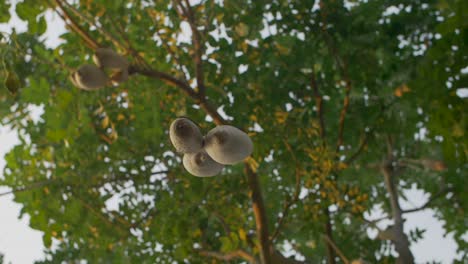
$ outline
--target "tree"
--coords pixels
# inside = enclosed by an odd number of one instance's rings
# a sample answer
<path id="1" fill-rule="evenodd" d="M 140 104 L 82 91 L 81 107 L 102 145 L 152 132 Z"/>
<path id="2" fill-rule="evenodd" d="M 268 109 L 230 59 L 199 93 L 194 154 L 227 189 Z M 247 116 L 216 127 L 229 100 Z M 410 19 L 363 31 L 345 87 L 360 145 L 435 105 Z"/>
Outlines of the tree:
<path id="1" fill-rule="evenodd" d="M 23 205 L 22 213 L 31 215 L 31 227 L 43 231 L 47 257 L 41 263 L 72 261 L 131 263 L 219 263 L 224 261 L 258 263 L 348 263 L 361 258 L 372 263 L 414 263 L 414 258 L 409 246 L 423 237 L 424 230 L 404 231 L 405 214 L 431 208 L 444 223 L 446 231 L 454 233 L 462 257 L 456 263 L 466 261 L 468 252 L 463 236 L 466 230 L 468 193 L 464 183 L 467 148 L 466 100 L 456 96 L 455 89 L 467 84 L 465 65 L 467 57 L 468 3 L 462 0 L 394 1 L 199 1 L 81 1 L 71 4 L 63 0 L 24 1 L 16 5 L 16 14 L 28 23 L 28 32 L 4 34 L 2 48 L 4 88 L 0 97 L 1 123 L 18 129 L 21 142 L 6 157 L 7 164 L 1 184 L 12 188 L 17 202 Z M 245 163 L 226 168 L 219 177 L 201 179 L 188 175 L 168 139 L 169 123 L 180 115 L 189 116 L 206 132 L 217 124 L 232 124 L 248 132 L 254 142 L 254 153 Z M 110 47 L 126 56 L 131 63 L 129 81 L 93 92 L 78 90 L 67 78 L 77 66 L 91 62 L 91 56 L 97 47 Z M 68 32 L 62 35 L 63 43 L 54 48 L 46 47 L 41 36 L 48 26 L 44 14 L 52 10 L 66 22 Z M 423 207 L 402 209 L 400 203 L 413 185 L 431 195 Z M 367 219 L 364 213 L 381 206 L 387 214 L 381 219 Z M 30 119 L 31 105 L 42 106 L 43 113 L 38 123 Z M 383 219 L 393 219 L 393 225 L 382 231 L 377 223 Z M 378 238 L 371 239 L 366 232 L 369 228 L 379 230 Z M 287 258 L 286 245 L 292 246 L 293 257 Z M 3 1 L 0 6 L 5 11 L 9 1 Z M 0 21 L 9 20 L 6 11 Z"/>

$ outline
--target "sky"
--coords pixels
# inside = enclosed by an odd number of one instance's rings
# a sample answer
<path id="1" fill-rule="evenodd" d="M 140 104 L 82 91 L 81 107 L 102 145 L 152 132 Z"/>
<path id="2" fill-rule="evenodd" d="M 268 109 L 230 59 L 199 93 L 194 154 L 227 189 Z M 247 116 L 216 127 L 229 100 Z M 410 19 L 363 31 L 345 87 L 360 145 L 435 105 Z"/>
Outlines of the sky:
<path id="1" fill-rule="evenodd" d="M 5 254 L 5 263 L 20 264 L 29 264 L 44 257 L 42 241 L 42 232 L 34 230 L 29 227 L 29 216 L 25 215 L 20 219 L 18 218 L 22 206 L 12 201 L 13 195 L 6 196 L 0 196 L 0 253 Z M 450 234 L 445 237 L 441 222 L 435 219 L 433 210 L 428 209 L 416 213 L 405 215 L 407 219 L 405 226 L 406 232 L 417 227 L 421 229 L 427 229 L 424 239 L 413 245 L 411 247 L 416 259 L 417 263 L 424 263 L 428 261 L 438 261 L 444 264 L 449 264 L 456 255 L 456 245 L 453 238 Z M 11 130 L 7 127 L 0 127 L 0 177 L 2 177 L 3 169 L 5 165 L 4 156 L 14 145 L 19 144 L 16 132 Z M 56 16 L 51 13 L 47 13 L 46 18 L 48 22 L 48 29 L 44 36 L 48 45 L 52 47 L 56 46 L 60 41 L 59 37 L 65 30 L 63 22 Z M 414 189 L 406 193 L 411 202 L 401 201 L 402 209 L 413 208 L 423 204 L 427 201 L 428 196 L 421 191 Z M 24 31 L 27 25 L 19 19 L 13 12 L 12 18 L 8 24 L 0 24 L 0 31 L 9 32 L 13 26 L 18 31 Z M 376 208 L 368 218 L 373 219 L 379 218 L 382 214 L 382 211 Z M 468 89 L 459 90 L 459 96 L 466 97 L 468 94 Z M 39 118 L 40 112 L 39 108 L 33 112 L 36 120 Z M 6 187 L 0 187 L 0 194 L 9 191 Z M 372 232 L 368 232 L 370 237 L 374 237 L 376 234 Z M 383 226 L 391 222 L 382 222 Z"/>

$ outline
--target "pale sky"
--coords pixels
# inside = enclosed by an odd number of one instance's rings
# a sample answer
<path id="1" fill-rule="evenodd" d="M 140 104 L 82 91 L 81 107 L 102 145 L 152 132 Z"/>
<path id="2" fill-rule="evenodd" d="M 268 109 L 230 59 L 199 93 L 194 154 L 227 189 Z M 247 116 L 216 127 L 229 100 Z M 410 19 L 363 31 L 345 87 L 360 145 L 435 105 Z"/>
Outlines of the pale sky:
<path id="1" fill-rule="evenodd" d="M 0 197 L 0 252 L 5 254 L 5 263 L 20 264 L 29 264 L 44 257 L 42 241 L 42 232 L 32 230 L 29 226 L 29 216 L 25 215 L 22 219 L 18 219 L 21 205 L 17 204 L 12 201 L 12 195 Z M 407 232 L 411 229 L 417 227 L 421 229 L 427 229 L 424 239 L 411 247 L 416 259 L 417 263 L 424 263 L 428 261 L 439 261 L 445 264 L 450 264 L 456 255 L 456 245 L 451 234 L 443 238 L 443 233 L 442 224 L 434 218 L 432 210 L 425 210 L 417 213 L 405 215 L 407 219 L 405 226 Z M 5 127 L 0 127 L 0 178 L 2 174 L 5 163 L 3 157 L 14 145 L 19 143 L 15 131 L 12 131 Z M 57 17 L 50 13 L 45 16 L 48 22 L 48 29 L 46 33 L 48 46 L 56 46 L 59 42 L 59 35 L 65 32 L 63 22 Z M 428 198 L 423 192 L 416 190 L 411 190 L 408 195 L 412 203 L 401 201 L 403 208 L 413 208 L 424 203 Z M 8 24 L 0 24 L 0 31 L 10 32 L 12 27 L 15 27 L 17 31 L 21 31 L 25 30 L 25 24 L 14 15 Z M 369 218 L 378 218 L 381 212 L 376 209 Z M 0 187 L 0 194 L 9 190 L 6 188 Z M 376 235 L 369 232 L 371 237 Z"/>

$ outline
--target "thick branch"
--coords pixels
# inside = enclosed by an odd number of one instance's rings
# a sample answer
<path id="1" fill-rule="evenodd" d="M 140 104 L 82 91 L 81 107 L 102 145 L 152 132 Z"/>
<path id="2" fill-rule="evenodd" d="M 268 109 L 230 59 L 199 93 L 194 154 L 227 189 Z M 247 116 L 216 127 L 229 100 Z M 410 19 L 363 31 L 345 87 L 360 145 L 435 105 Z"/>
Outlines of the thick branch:
<path id="1" fill-rule="evenodd" d="M 243 259 L 249 262 L 250 263 L 257 263 L 257 262 L 253 256 L 247 252 L 243 250 L 238 250 L 234 251 L 224 254 L 219 252 L 203 250 L 199 250 L 199 254 L 203 256 L 210 257 L 220 260 L 226 261 L 230 261 L 236 259 Z"/>
<path id="2" fill-rule="evenodd" d="M 326 235 L 324 235 L 324 238 L 328 244 L 332 247 L 339 257 L 342 259 L 343 263 L 348 264 L 349 264 L 349 261 L 343 253 L 332 240 L 331 238 Z"/>
<path id="3" fill-rule="evenodd" d="M 129 68 L 129 74 L 135 74 L 135 73 L 143 75 L 152 78 L 159 79 L 163 81 L 172 86 L 178 87 L 179 88 L 190 97 L 194 99 L 198 100 L 198 96 L 196 92 L 192 89 L 188 83 L 182 80 L 178 79 L 171 75 L 166 73 L 151 69 L 136 67 L 137 66 L 133 66 Z"/>
<path id="4" fill-rule="evenodd" d="M 410 264 L 414 263 L 414 258 L 411 251 L 409 247 L 410 246 L 408 238 L 404 232 L 404 220 L 402 216 L 402 211 L 398 199 L 398 192 L 394 180 L 395 176 L 392 164 L 393 157 L 392 156 L 392 143 L 389 137 L 387 141 L 388 149 L 387 160 L 383 163 L 381 167 L 381 171 L 384 177 L 385 186 L 386 186 L 389 197 L 394 224 L 393 230 L 394 234 L 394 238 L 393 242 L 397 251 L 399 255 L 397 263 L 406 264 Z"/>
<path id="5" fill-rule="evenodd" d="M 166 73 L 151 69 L 147 68 L 143 68 L 135 66 L 129 67 L 129 74 L 133 74 L 137 73 L 151 78 L 159 79 L 163 81 L 172 86 L 180 88 L 183 92 L 194 100 L 206 113 L 212 117 L 215 124 L 220 125 L 227 124 L 227 122 L 218 112 L 214 106 L 206 99 L 200 97 L 198 93 L 190 87 L 190 86 L 186 81 L 178 79 L 171 75 Z"/>
<path id="6" fill-rule="evenodd" d="M 245 167 L 245 172 L 248 178 L 248 182 L 251 192 L 252 205 L 256 222 L 257 235 L 259 236 L 261 258 L 263 264 L 267 264 L 271 263 L 270 244 L 269 238 L 268 223 L 267 221 L 264 203 L 261 191 L 260 183 L 257 175 L 250 167 L 246 162 Z"/>

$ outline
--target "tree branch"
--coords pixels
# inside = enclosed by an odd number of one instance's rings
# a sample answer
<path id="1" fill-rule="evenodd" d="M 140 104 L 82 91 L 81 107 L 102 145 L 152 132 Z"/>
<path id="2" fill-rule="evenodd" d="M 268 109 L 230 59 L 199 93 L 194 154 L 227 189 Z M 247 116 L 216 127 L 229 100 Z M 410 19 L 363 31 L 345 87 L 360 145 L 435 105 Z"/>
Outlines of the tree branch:
<path id="1" fill-rule="evenodd" d="M 452 190 L 451 188 L 444 188 L 437 193 L 431 196 L 431 198 L 424 204 L 418 207 L 412 209 L 402 210 L 402 214 L 404 214 L 416 212 L 426 209 L 436 200 L 444 195 L 448 192 Z"/>
<path id="2" fill-rule="evenodd" d="M 389 197 L 394 224 L 393 230 L 395 239 L 393 240 L 396 250 L 399 255 L 397 263 L 408 264 L 414 263 L 414 257 L 409 247 L 410 246 L 408 238 L 404 232 L 404 220 L 402 216 L 402 211 L 398 199 L 398 192 L 394 180 L 395 176 L 392 164 L 393 158 L 393 144 L 390 137 L 387 137 L 387 159 L 382 163 L 381 167 L 381 171 L 384 177 L 384 181 Z"/>
<path id="3" fill-rule="evenodd" d="M 120 225 L 118 225 L 113 222 L 100 211 L 95 209 L 92 205 L 88 204 L 87 202 L 77 195 L 77 193 L 72 190 L 70 191 L 74 198 L 80 202 L 83 206 L 83 207 L 87 209 L 98 218 L 100 219 L 113 229 L 117 229 L 123 233 L 128 233 L 128 231 L 123 229 Z M 122 223 L 121 221 L 118 222 Z M 128 227 L 127 225 L 126 228 Z"/>
<path id="4" fill-rule="evenodd" d="M 343 253 L 332 240 L 329 236 L 325 235 L 323 236 L 326 241 L 334 250 L 341 259 L 342 259 L 343 263 L 348 264 L 349 264 L 349 261 Z"/>
<path id="5" fill-rule="evenodd" d="M 58 179 L 51 179 L 49 180 L 41 181 L 32 183 L 32 184 L 23 187 L 17 188 L 13 188 L 11 189 L 13 190 L 2 193 L 0 193 L 0 197 L 21 192 L 32 190 L 46 186 L 50 184 L 51 183 L 58 181 Z"/>
<path id="6" fill-rule="evenodd" d="M 80 36 L 88 47 L 94 50 L 95 50 L 101 46 L 85 31 L 85 30 L 80 27 L 77 23 L 65 9 L 62 4 L 60 0 L 54 0 L 54 1 L 59 8 L 60 10 L 63 14 L 61 14 L 58 10 L 54 8 L 55 11 L 70 28 L 71 30 Z"/>
<path id="7" fill-rule="evenodd" d="M 205 89 L 203 67 L 202 59 L 203 51 L 203 47 L 200 33 L 197 27 L 195 15 L 188 0 L 184 0 L 185 4 L 185 8 L 180 1 L 181 0 L 176 0 L 182 11 L 178 13 L 182 18 L 186 18 L 186 19 L 190 26 L 192 33 L 192 40 L 194 48 L 193 60 L 195 65 L 195 72 L 198 90 L 199 96 L 204 99 L 205 96 Z"/>
<path id="8" fill-rule="evenodd" d="M 350 92 L 352 88 L 351 81 L 348 71 L 348 67 L 345 61 L 341 57 L 338 50 L 335 45 L 332 38 L 327 30 L 327 24 L 326 7 L 323 0 L 319 2 L 322 15 L 321 18 L 323 24 L 321 28 L 324 36 L 325 41 L 329 51 L 335 60 L 339 70 L 342 77 L 345 82 L 345 96 L 343 100 L 343 106 L 340 112 L 339 121 L 338 137 L 336 149 L 336 152 L 338 152 L 340 147 L 343 143 L 344 139 L 343 138 L 344 132 L 345 118 L 349 105 L 350 100 L 349 99 Z"/>
<path id="9" fill-rule="evenodd" d="M 259 239 L 260 245 L 260 251 L 261 259 L 263 264 L 267 264 L 271 263 L 270 244 L 269 237 L 268 224 L 266 216 L 265 208 L 258 176 L 246 162 L 245 164 L 245 172 L 248 178 L 248 182 L 251 192 L 252 206 L 256 222 L 257 235 Z"/>
<path id="10" fill-rule="evenodd" d="M 325 138 L 326 133 L 324 121 L 323 110 L 323 98 L 320 93 L 318 87 L 317 82 L 315 76 L 315 72 L 311 72 L 311 84 L 315 98 L 317 111 L 320 125 L 320 134 L 323 141 Z"/>
<path id="11" fill-rule="evenodd" d="M 65 5 L 77 16 L 89 24 L 93 26 L 104 36 L 118 47 L 123 47 L 121 43 L 110 33 L 105 30 L 97 25 L 96 24 L 93 20 L 82 13 L 65 1 L 61 0 L 55 0 L 58 2 Z M 62 8 L 63 10 L 63 6 L 61 6 Z"/>
<path id="12" fill-rule="evenodd" d="M 374 124 L 371 124 L 369 129 L 367 132 L 365 131 L 359 146 L 355 153 L 352 154 L 349 159 L 348 159 L 344 162 L 349 165 L 350 164 L 358 158 L 363 152 L 368 143 L 370 137 L 375 129 L 376 125 L 376 123 L 385 112 L 387 110 L 396 102 L 396 100 L 392 100 L 389 104 L 385 105 L 382 105 L 382 106 L 377 116 L 374 121 Z"/>
<path id="13" fill-rule="evenodd" d="M 363 136 L 359 146 L 355 153 L 353 153 L 350 157 L 345 163 L 348 164 L 352 163 L 355 160 L 361 155 L 368 143 L 369 133 L 365 133 L 365 135 Z"/>
<path id="14" fill-rule="evenodd" d="M 180 88 L 185 94 L 194 99 L 198 102 L 198 96 L 196 92 L 192 89 L 188 83 L 182 80 L 178 79 L 173 76 L 169 74 L 152 69 L 144 68 L 139 67 L 135 65 L 131 65 L 129 68 L 129 74 L 135 74 L 135 73 L 152 78 L 159 79 L 163 81 L 172 86 L 174 86 Z"/>
<path id="15" fill-rule="evenodd" d="M 284 203 L 283 210 L 279 219 L 277 222 L 277 226 L 270 239 L 272 243 L 273 243 L 279 234 L 284 224 L 284 222 L 288 215 L 290 208 L 299 200 L 300 188 L 301 179 L 297 164 L 297 160 L 293 150 L 287 141 L 283 139 L 283 141 L 288 151 L 291 155 L 296 165 L 295 168 L 295 189 L 293 195 Z"/>
<path id="16" fill-rule="evenodd" d="M 334 249 L 328 241 L 329 240 L 333 243 L 333 239 L 332 234 L 333 236 L 332 230 L 332 226 L 330 217 L 330 213 L 328 209 L 329 208 L 325 208 L 324 213 L 326 218 L 325 225 L 325 237 L 329 238 L 328 239 L 326 242 L 327 242 L 327 254 L 328 264 L 334 264 L 336 263 L 335 256 L 334 252 L 336 251 Z"/>

